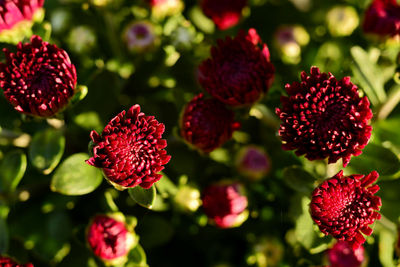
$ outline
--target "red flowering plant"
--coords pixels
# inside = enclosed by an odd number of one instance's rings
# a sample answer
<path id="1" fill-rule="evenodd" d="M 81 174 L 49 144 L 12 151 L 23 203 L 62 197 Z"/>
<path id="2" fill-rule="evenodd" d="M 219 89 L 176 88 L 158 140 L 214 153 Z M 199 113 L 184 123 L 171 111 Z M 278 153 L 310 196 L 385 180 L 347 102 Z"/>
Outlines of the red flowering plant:
<path id="1" fill-rule="evenodd" d="M 210 221 L 220 228 L 228 228 L 240 226 L 247 218 L 248 212 L 246 209 L 248 205 L 247 197 L 243 193 L 242 185 L 235 183 L 231 184 L 217 184 L 208 186 L 203 192 L 202 195 L 203 209 Z"/>
<path id="2" fill-rule="evenodd" d="M 362 263 L 363 263 L 365 259 L 364 254 L 364 248 L 365 247 L 361 246 L 354 250 L 349 243 L 345 241 L 337 241 L 332 248 L 328 249 L 327 254 L 329 262 L 331 267 L 360 267 Z"/>
<path id="3" fill-rule="evenodd" d="M 40 36 L 35 35 L 31 38 L 30 43 L 19 43 L 15 53 L 5 49 L 6 63 L 0 63 L 0 86 L 4 92 L 4 95 L 17 111 L 34 116 L 45 117 L 49 117 L 54 115 L 65 108 L 72 96 L 74 95 L 77 78 L 75 67 L 71 62 L 67 53 L 55 45 L 43 41 Z"/>
<path id="4" fill-rule="evenodd" d="M 273 81 L 275 69 L 270 60 L 270 54 L 267 45 L 263 43 L 256 30 L 252 28 L 246 32 L 241 30 L 235 38 L 228 37 L 224 40 L 217 40 L 217 46 L 211 47 L 211 57 L 202 62 L 199 68 L 198 80 L 204 89 L 221 102 L 231 106 L 246 106 L 254 104 L 257 101 L 267 92 Z"/>
<path id="5" fill-rule="evenodd" d="M 234 113 L 217 100 L 212 98 L 207 98 L 201 93 L 193 98 L 185 107 L 181 119 L 181 136 L 190 144 L 201 151 L 206 152 L 210 152 L 222 145 L 232 137 L 232 133 L 240 127 L 240 124 L 234 120 Z"/>
<path id="6" fill-rule="evenodd" d="M 165 128 L 163 124 L 158 122 L 153 116 L 147 116 L 140 111 L 140 105 L 134 105 L 127 111 L 123 111 L 111 120 L 100 135 L 95 131 L 92 131 L 90 135 L 93 142 L 93 157 L 86 161 L 88 164 L 102 169 L 105 176 L 110 183 L 120 190 L 137 186 L 145 188 L 149 188 L 163 176 L 159 172 L 164 169 L 164 165 L 168 163 L 171 158 L 164 149 L 167 145 L 166 140 L 161 139 Z"/>
<path id="7" fill-rule="evenodd" d="M 398 36 L 400 33 L 400 7 L 399 3 L 395 0 L 374 0 L 368 8 L 365 13 L 363 25 L 363 30 L 367 33 L 372 33 L 381 36 L 390 36 L 388 37 Z"/>
<path id="8" fill-rule="evenodd" d="M 204 13 L 207 17 L 211 18 L 217 27 L 221 30 L 225 30 L 234 26 L 239 22 L 242 16 L 242 12 L 244 8 L 247 4 L 247 0 L 200 0 L 200 5 Z"/>
<path id="9" fill-rule="evenodd" d="M 357 86 L 350 81 L 350 77 L 345 77 L 338 81 L 331 73 L 321 73 L 317 67 L 312 67 L 308 76 L 304 71 L 301 75 L 301 82 L 294 82 L 285 86 L 288 96 L 281 96 L 282 108 L 276 108 L 276 113 L 282 121 L 279 132 L 283 142 L 282 148 L 286 150 L 295 150 L 296 155 L 304 155 L 308 160 L 327 159 L 330 164 L 342 159 L 344 167 L 348 164 L 352 155 L 357 156 L 361 154 L 363 149 L 368 143 L 371 136 L 372 128 L 369 124 L 372 114 L 368 97 L 360 97 Z"/>
<path id="10" fill-rule="evenodd" d="M 19 264 L 17 263 L 12 259 L 8 257 L 4 256 L 0 256 L 0 266 L 3 267 L 32 267 L 34 266 L 30 263 L 24 264 Z"/>
<path id="11" fill-rule="evenodd" d="M 114 266 L 117 264 L 124 264 L 128 259 L 128 254 L 133 247 L 137 245 L 137 238 L 130 226 L 125 223 L 125 219 L 123 215 L 118 213 L 106 215 L 97 215 L 92 219 L 87 228 L 86 235 L 88 245 L 95 255 L 108 265 Z"/>
<path id="12" fill-rule="evenodd" d="M 380 197 L 374 195 L 379 189 L 379 185 L 372 185 L 379 177 L 378 173 L 374 171 L 367 175 L 357 175 L 343 176 L 343 171 L 341 171 L 331 178 L 325 181 L 313 191 L 310 207 L 311 216 L 322 232 L 327 235 L 329 234 L 337 239 L 347 241 L 355 249 L 364 243 L 365 239 L 362 234 L 371 235 L 373 230 L 368 226 L 378 220 L 382 217 L 378 212 L 382 204 Z"/>
<path id="13" fill-rule="evenodd" d="M 400 94 L 399 49 L 396 19 L 399 1 L 305 1 L 145 0 L 133 1 L 111 0 L 0 0 L 0 74 L 0 256 L 0 266 L 80 267 L 213 266 L 395 266 L 399 265 L 400 171 Z M 24 28 L 20 36 L 6 40 L 14 31 Z M 386 37 L 372 39 L 367 33 Z M 78 84 L 85 84 L 87 95 Z"/>
<path id="14" fill-rule="evenodd" d="M 23 39 L 24 35 L 31 35 L 31 29 L 34 21 L 41 21 L 43 18 L 43 8 L 44 0 L 5 0 L 0 2 L 0 41 L 5 42 L 15 43 Z"/>

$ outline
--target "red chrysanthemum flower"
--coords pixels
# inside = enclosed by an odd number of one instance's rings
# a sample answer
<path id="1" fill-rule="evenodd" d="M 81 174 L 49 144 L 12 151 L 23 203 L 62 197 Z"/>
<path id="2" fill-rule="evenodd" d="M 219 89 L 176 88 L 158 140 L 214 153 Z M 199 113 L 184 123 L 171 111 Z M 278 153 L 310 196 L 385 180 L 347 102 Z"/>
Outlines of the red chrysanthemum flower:
<path id="1" fill-rule="evenodd" d="M 258 100 L 267 92 L 273 81 L 275 68 L 270 61 L 270 55 L 266 44 L 262 43 L 260 38 L 255 29 L 249 29 L 247 33 L 241 30 L 235 38 L 228 37 L 224 40 L 217 40 L 218 45 L 211 48 L 211 58 L 203 61 L 199 68 L 199 73 L 198 78 L 200 83 L 211 95 L 227 105 L 236 106 L 250 105 Z"/>
<path id="2" fill-rule="evenodd" d="M 226 185 L 212 185 L 206 188 L 203 192 L 202 197 L 203 207 L 204 211 L 209 218 L 215 223 L 215 225 L 221 228 L 227 228 L 237 226 L 244 221 L 243 214 L 247 207 L 248 203 L 247 197 L 242 194 L 239 184 L 230 184 Z"/>
<path id="3" fill-rule="evenodd" d="M 400 34 L 400 6 L 396 0 L 374 0 L 367 10 L 365 16 L 363 26 L 364 31 L 368 33 L 372 33 L 383 36 L 395 36 Z"/>
<path id="4" fill-rule="evenodd" d="M 328 158 L 328 163 L 333 163 L 342 158 L 344 167 L 348 164 L 352 155 L 356 156 L 361 154 L 363 149 L 367 144 L 371 135 L 372 127 L 368 124 L 373 114 L 369 107 L 370 103 L 367 97 L 360 98 L 357 86 L 350 82 L 350 77 L 345 77 L 338 81 L 331 73 L 321 73 L 317 67 L 312 67 L 310 76 L 302 72 L 300 81 L 285 85 L 289 97 L 281 96 L 282 108 L 275 111 L 282 121 L 279 131 L 283 144 L 282 149 L 287 150 L 295 150 L 297 156 L 305 154 L 306 159 L 313 160 Z"/>
<path id="5" fill-rule="evenodd" d="M 328 258 L 330 263 L 330 267 L 360 267 L 364 259 L 364 248 L 365 247 L 361 246 L 353 250 L 352 245 L 345 241 L 337 241 L 332 248 L 327 251 Z"/>
<path id="6" fill-rule="evenodd" d="M 239 123 L 234 121 L 234 113 L 225 107 L 222 103 L 215 99 L 210 98 L 206 99 L 202 93 L 192 99 L 185 107 L 181 121 L 181 136 L 189 143 L 204 152 L 210 152 L 219 147 L 232 137 L 233 132 L 240 127 Z"/>
<path id="7" fill-rule="evenodd" d="M 370 185 L 376 181 L 379 176 L 375 170 L 366 176 L 362 175 L 352 175 L 343 177 L 343 171 L 341 171 L 331 178 L 325 181 L 313 191 L 310 207 L 311 215 L 313 219 L 318 225 L 320 230 L 326 235 L 330 234 L 337 239 L 349 242 L 354 249 L 360 246 L 365 240 L 362 234 L 371 235 L 373 230 L 368 226 L 381 217 L 379 213 L 381 202 L 380 197 L 374 195 L 379 189 L 379 185 Z"/>
<path id="8" fill-rule="evenodd" d="M 29 263 L 25 264 L 20 264 L 16 263 L 13 259 L 9 258 L 10 257 L 2 256 L 0 254 L 0 267 L 34 267 L 33 264 Z"/>
<path id="9" fill-rule="evenodd" d="M 12 28 L 18 23 L 25 20 L 31 20 L 34 14 L 37 10 L 43 6 L 45 0 L 0 0 L 0 31 L 7 30 Z"/>
<path id="10" fill-rule="evenodd" d="M 93 219 L 89 225 L 87 232 L 87 240 L 90 247 L 96 256 L 104 260 L 114 260 L 126 256 L 132 246 L 132 240 L 130 236 L 131 234 L 128 230 L 123 222 L 115 220 L 114 218 L 104 215 L 96 215 Z"/>
<path id="11" fill-rule="evenodd" d="M 243 8 L 247 5 L 247 0 L 201 0 L 200 4 L 204 14 L 208 17 L 213 20 L 213 21 L 220 30 L 225 30 L 236 25 L 239 21 L 241 17 Z"/>
<path id="12" fill-rule="evenodd" d="M 18 44 L 16 53 L 12 53 L 6 49 L 3 50 L 6 56 L 6 63 L 0 63 L 0 86 L 4 91 L 4 95 L 17 111 L 28 114 L 44 117 L 52 116 L 64 108 L 73 95 L 77 79 L 75 67 L 71 62 L 67 53 L 55 45 L 45 42 L 38 36 L 33 36 L 30 43 Z"/>
<path id="13" fill-rule="evenodd" d="M 139 185 L 144 188 L 149 188 L 163 176 L 159 173 L 169 161 L 170 157 L 164 149 L 167 145 L 166 140 L 161 139 L 165 128 L 164 124 L 160 123 L 152 116 L 147 116 L 140 111 L 140 105 L 133 105 L 127 112 L 123 111 L 111 120 L 100 135 L 96 131 L 92 131 L 90 135 L 94 143 L 93 150 L 93 157 L 86 161 L 88 164 L 102 169 L 108 180 L 116 187 L 121 189 L 134 187 Z"/>

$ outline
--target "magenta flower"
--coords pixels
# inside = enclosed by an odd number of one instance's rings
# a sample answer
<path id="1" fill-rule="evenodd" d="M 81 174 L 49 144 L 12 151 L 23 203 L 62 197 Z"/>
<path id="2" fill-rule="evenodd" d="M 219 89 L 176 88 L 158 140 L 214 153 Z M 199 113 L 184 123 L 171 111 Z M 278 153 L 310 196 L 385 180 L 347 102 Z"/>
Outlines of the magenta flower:
<path id="1" fill-rule="evenodd" d="M 18 23 L 25 20 L 31 20 L 34 14 L 37 10 L 43 6 L 45 0 L 0 0 L 0 31 L 11 29 Z"/>
<path id="2" fill-rule="evenodd" d="M 236 106 L 250 105 L 258 100 L 267 92 L 273 81 L 275 68 L 271 63 L 269 51 L 266 44 L 262 43 L 260 38 L 255 29 L 249 29 L 248 32 L 240 31 L 235 39 L 228 37 L 224 40 L 217 40 L 217 46 L 211 48 L 211 58 L 203 61 L 199 67 L 199 73 L 198 78 L 201 85 L 214 97 L 227 105 Z"/>
<path id="3" fill-rule="evenodd" d="M 124 262 L 125 257 L 134 244 L 133 234 L 129 232 L 125 224 L 121 221 L 119 221 L 110 216 L 104 215 L 98 215 L 93 218 L 88 227 L 87 232 L 87 241 L 91 249 L 96 256 L 105 261 Z"/>
<path id="4" fill-rule="evenodd" d="M 379 189 L 379 185 L 370 185 L 378 179 L 379 175 L 375 170 L 366 176 L 357 174 L 343 177 L 343 171 L 341 171 L 331 178 L 325 181 L 313 191 L 310 207 L 311 216 L 322 232 L 327 235 L 329 234 L 337 239 L 349 242 L 355 250 L 357 248 L 366 241 L 362 234 L 371 235 L 373 230 L 368 226 L 378 219 L 382 216 L 376 211 L 380 211 L 381 201 L 380 197 L 374 195 Z"/>
<path id="5" fill-rule="evenodd" d="M 73 95 L 77 80 L 75 67 L 71 62 L 67 53 L 55 45 L 45 42 L 38 36 L 33 36 L 30 43 L 19 43 L 17 46 L 17 52 L 13 53 L 3 48 L 6 56 L 6 63 L 0 63 L 0 86 L 3 90 L 6 98 L 14 107 L 18 111 L 26 114 L 43 117 L 49 117 L 64 109 Z"/>
<path id="6" fill-rule="evenodd" d="M 131 188 L 139 185 L 144 188 L 149 188 L 163 176 L 159 173 L 169 161 L 170 157 L 164 149 L 167 145 L 166 140 L 161 139 L 165 129 L 164 124 L 160 123 L 152 116 L 147 116 L 140 111 L 140 105 L 133 105 L 127 112 L 123 111 L 111 120 L 100 135 L 96 131 L 92 131 L 90 135 L 94 144 L 93 149 L 93 157 L 86 161 L 88 164 L 102 169 L 109 182 L 110 182 L 119 189 Z"/>
<path id="7" fill-rule="evenodd" d="M 255 180 L 259 179 L 266 175 L 269 171 L 271 167 L 270 159 L 269 158 L 264 150 L 255 146 L 246 146 L 241 149 L 238 153 L 236 157 L 236 165 L 240 173 L 249 178 Z"/>
<path id="8" fill-rule="evenodd" d="M 190 144 L 204 152 L 209 152 L 221 146 L 232 137 L 233 132 L 240 127 L 238 123 L 234 121 L 234 113 L 217 100 L 210 98 L 206 99 L 202 93 L 192 99 L 185 107 L 181 120 L 181 136 Z"/>
<path id="9" fill-rule="evenodd" d="M 247 5 L 247 0 L 201 0 L 200 4 L 204 14 L 208 17 L 213 20 L 213 21 L 220 30 L 225 30 L 234 26 L 238 23 L 241 17 L 243 8 Z"/>
<path id="10" fill-rule="evenodd" d="M 396 0 L 374 0 L 366 11 L 363 26 L 363 28 L 366 33 L 373 33 L 382 36 L 395 36 L 400 34 L 400 6 Z"/>
<path id="11" fill-rule="evenodd" d="M 286 85 L 287 96 L 281 96 L 282 108 L 277 108 L 276 112 L 282 121 L 279 131 L 283 143 L 282 148 L 286 150 L 295 150 L 297 156 L 305 154 L 306 159 L 313 160 L 328 158 L 328 163 L 333 163 L 342 158 L 344 167 L 348 164 L 352 155 L 356 156 L 360 155 L 370 139 L 372 128 L 368 123 L 372 117 L 372 112 L 369 107 L 370 103 L 367 97 L 360 98 L 357 86 L 350 82 L 350 77 L 345 77 L 338 81 L 331 73 L 321 73 L 317 67 L 312 67 L 310 76 L 302 72 L 301 81 Z"/>
<path id="12" fill-rule="evenodd" d="M 364 259 L 364 248 L 365 247 L 361 246 L 353 250 L 352 245 L 345 241 L 337 241 L 332 248 L 327 251 L 328 258 L 330 263 L 330 267 L 360 267 Z"/>
<path id="13" fill-rule="evenodd" d="M 212 185 L 206 188 L 203 192 L 202 197 L 203 207 L 204 211 L 208 217 L 217 227 L 222 228 L 228 228 L 240 225 L 246 218 L 245 213 L 248 204 L 247 197 L 241 193 L 241 189 L 239 184 L 233 183 L 235 184 L 221 185 Z"/>
<path id="14" fill-rule="evenodd" d="M 2 256 L 0 254 L 0 266 L 3 267 L 34 267 L 33 264 L 29 263 L 25 264 L 20 264 L 16 263 L 13 259 L 9 258 L 10 257 Z"/>
<path id="15" fill-rule="evenodd" d="M 154 46 L 156 42 L 156 36 L 154 30 L 154 28 L 152 24 L 148 22 L 143 21 L 141 22 L 135 22 L 127 26 L 124 34 L 124 38 L 126 43 L 129 50 L 134 51 L 144 51 Z"/>

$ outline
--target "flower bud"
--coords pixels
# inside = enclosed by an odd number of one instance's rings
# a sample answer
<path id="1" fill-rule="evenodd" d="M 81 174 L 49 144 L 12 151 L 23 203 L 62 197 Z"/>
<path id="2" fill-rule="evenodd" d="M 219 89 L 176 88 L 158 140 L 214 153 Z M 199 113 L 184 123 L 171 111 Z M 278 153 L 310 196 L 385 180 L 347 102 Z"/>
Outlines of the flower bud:
<path id="1" fill-rule="evenodd" d="M 2 0 L 0 3 L 0 42 L 18 43 L 20 41 L 26 36 L 32 35 L 31 30 L 34 21 L 39 21 L 43 20 L 44 14 L 43 8 L 44 0 Z"/>
<path id="2" fill-rule="evenodd" d="M 198 189 L 194 187 L 187 185 L 181 185 L 178 189 L 178 190 L 174 198 L 174 202 L 176 203 L 178 207 L 185 211 L 190 212 L 194 212 L 198 209 L 201 204 L 200 193 Z"/>
<path id="3" fill-rule="evenodd" d="M 155 33 L 154 26 L 150 22 L 144 21 L 139 22 L 134 22 L 128 25 L 125 29 L 123 37 L 128 49 L 133 52 L 141 52 L 149 50 L 155 46 L 158 40 L 158 39 Z"/>
<path id="4" fill-rule="evenodd" d="M 337 241 L 332 248 L 327 251 L 328 259 L 330 263 L 330 267 L 357 267 L 361 266 L 361 265 L 364 260 L 364 250 L 363 246 L 358 247 L 357 249 L 353 250 L 352 246 L 346 241 Z"/>
<path id="5" fill-rule="evenodd" d="M 228 228 L 240 226 L 248 217 L 248 211 L 246 210 L 248 203 L 247 197 L 242 193 L 243 189 L 241 185 L 237 183 L 232 183 L 228 184 L 217 184 L 207 187 L 203 192 L 202 196 L 203 208 L 205 213 L 213 224 L 220 228 Z"/>
<path id="6" fill-rule="evenodd" d="M 336 6 L 331 9 L 327 14 L 326 18 L 328 29 L 332 36 L 348 36 L 352 34 L 354 30 L 358 27 L 359 23 L 359 18 L 357 12 L 353 7 L 349 6 Z"/>
<path id="7" fill-rule="evenodd" d="M 266 175 L 269 171 L 271 166 L 270 165 L 270 160 L 265 151 L 262 149 L 255 146 L 249 146 L 241 148 L 236 157 L 236 166 L 239 172 L 245 176 L 252 180 L 257 180 L 261 178 Z"/>
<path id="8" fill-rule="evenodd" d="M 137 243 L 138 239 L 131 228 L 125 223 L 125 219 L 123 215 L 118 213 L 107 215 L 96 215 L 89 224 L 87 230 L 87 241 L 90 248 L 96 256 L 102 260 L 107 265 L 114 265 L 126 263 L 128 253 Z"/>
<path id="9" fill-rule="evenodd" d="M 35 35 L 31 38 L 29 43 L 19 43 L 16 48 L 17 52 L 11 52 L 5 48 L 6 63 L 0 63 L 0 87 L 3 89 L 5 98 L 14 106 L 14 109 L 22 113 L 42 117 L 51 117 L 65 108 L 75 92 L 75 88 L 77 79 L 75 66 L 71 62 L 67 53 L 53 44 L 43 41 L 40 37 Z"/>

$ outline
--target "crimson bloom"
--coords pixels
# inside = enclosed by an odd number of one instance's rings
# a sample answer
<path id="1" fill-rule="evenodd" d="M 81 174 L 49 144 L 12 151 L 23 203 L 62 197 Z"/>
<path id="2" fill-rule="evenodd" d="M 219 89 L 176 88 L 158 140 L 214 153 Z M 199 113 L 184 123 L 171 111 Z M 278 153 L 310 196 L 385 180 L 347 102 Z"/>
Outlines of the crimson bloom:
<path id="1" fill-rule="evenodd" d="M 353 250 L 352 245 L 345 241 L 337 241 L 332 248 L 327 251 L 328 258 L 330 263 L 330 267 L 357 267 L 361 266 L 361 265 L 364 260 L 364 246 L 357 247 L 359 248 Z"/>
<path id="2" fill-rule="evenodd" d="M 98 215 L 93 218 L 88 227 L 87 232 L 87 241 L 91 249 L 96 256 L 105 261 L 112 261 L 115 263 L 120 261 L 125 262 L 125 257 L 134 244 L 134 239 L 133 234 L 129 231 L 124 223 L 110 216 L 104 215 Z"/>
<path id="3" fill-rule="evenodd" d="M 209 218 L 214 222 L 217 227 L 222 228 L 228 228 L 240 225 L 246 218 L 245 211 L 247 207 L 248 203 L 247 197 L 242 194 L 241 191 L 240 185 L 236 183 L 231 184 L 223 185 L 212 185 L 206 188 L 203 192 L 202 197 L 203 207 L 204 211 Z"/>
<path id="4" fill-rule="evenodd" d="M 301 81 L 286 85 L 287 96 L 281 96 L 282 109 L 277 108 L 276 112 L 282 121 L 279 131 L 283 143 L 282 148 L 286 150 L 295 150 L 297 156 L 305 154 L 306 159 L 313 160 L 328 158 L 328 163 L 333 163 L 342 158 L 344 167 L 348 164 L 352 155 L 357 156 L 361 154 L 363 149 L 367 144 L 371 135 L 372 127 L 368 124 L 373 114 L 369 107 L 370 103 L 367 97 L 360 98 L 357 86 L 350 81 L 350 77 L 345 77 L 338 81 L 331 73 L 321 73 L 317 67 L 311 67 L 311 72 L 309 76 L 303 71 L 301 75 Z"/>
<path id="5" fill-rule="evenodd" d="M 236 25 L 239 21 L 241 17 L 243 8 L 247 5 L 247 0 L 201 0 L 200 4 L 204 14 L 208 17 L 213 20 L 213 21 L 220 30 L 225 30 Z"/>
<path id="6" fill-rule="evenodd" d="M 400 34 L 400 6 L 396 0 L 374 0 L 367 10 L 365 16 L 363 26 L 364 31 L 368 33 L 373 33 L 382 36 L 395 36 Z"/>
<path id="7" fill-rule="evenodd" d="M 217 40 L 217 46 L 211 47 L 211 58 L 203 61 L 199 67 L 199 73 L 198 78 L 200 83 L 211 95 L 227 105 L 236 106 L 250 105 L 258 100 L 267 92 L 273 81 L 275 68 L 270 61 L 270 54 L 267 45 L 263 43 L 255 29 L 249 29 L 247 33 L 241 30 L 235 38 L 228 37 L 224 40 Z"/>
<path id="8" fill-rule="evenodd" d="M 380 197 L 374 195 L 379 189 L 379 185 L 372 185 L 377 179 L 379 175 L 375 170 L 366 176 L 357 174 L 343 177 L 343 171 L 341 171 L 331 178 L 325 181 L 313 191 L 310 207 L 311 216 L 322 232 L 327 235 L 329 234 L 337 239 L 349 242 L 354 250 L 364 243 L 365 239 L 361 233 L 370 236 L 373 230 L 368 226 L 381 218 L 381 215 L 376 211 L 380 211 L 381 201 Z"/>
<path id="9" fill-rule="evenodd" d="M 2 256 L 0 254 L 0 267 L 33 267 L 33 264 L 29 263 L 25 264 L 20 264 L 16 263 L 13 259 L 9 258 L 10 257 Z"/>
<path id="10" fill-rule="evenodd" d="M 25 20 L 31 20 L 36 11 L 43 6 L 45 0 L 2 0 L 0 3 L 0 31 L 11 29 L 18 23 Z"/>
<path id="11" fill-rule="evenodd" d="M 4 95 L 17 111 L 28 114 L 43 117 L 49 117 L 55 114 L 64 108 L 68 103 L 69 99 L 73 96 L 77 79 L 75 67 L 71 62 L 67 53 L 55 45 L 45 42 L 38 36 L 33 36 L 30 43 L 19 43 L 17 46 L 17 52 L 13 53 L 3 48 L 6 56 L 6 63 L 0 63 L 0 86 L 4 91 Z"/>
<path id="12" fill-rule="evenodd" d="M 90 165 L 103 169 L 103 171 L 108 180 L 118 189 L 122 189 L 134 187 L 139 185 L 144 188 L 149 188 L 163 176 L 159 173 L 169 161 L 170 157 L 164 149 L 167 145 L 166 140 L 161 139 L 165 128 L 164 124 L 160 123 L 152 116 L 147 116 L 140 111 L 140 105 L 133 105 L 127 112 L 123 111 L 111 120 L 100 135 L 96 131 L 92 131 L 90 135 L 94 144 L 93 149 L 93 157 L 86 161 Z"/>
<path id="13" fill-rule="evenodd" d="M 240 127 L 238 123 L 234 121 L 234 113 L 225 107 L 222 103 L 215 99 L 210 98 L 206 99 L 202 93 L 193 98 L 186 106 L 184 109 L 183 115 L 181 119 L 181 136 L 189 143 L 204 152 L 210 152 L 219 147 L 232 137 L 232 132 Z"/>

